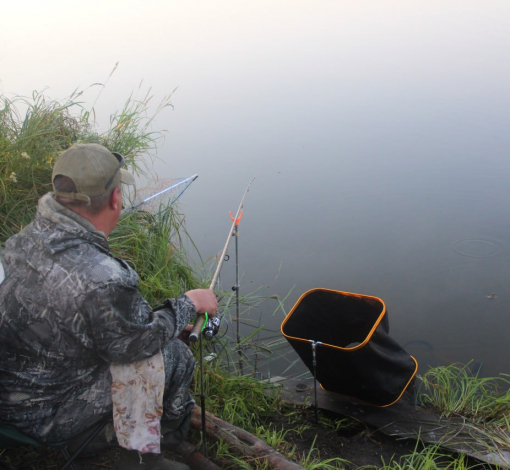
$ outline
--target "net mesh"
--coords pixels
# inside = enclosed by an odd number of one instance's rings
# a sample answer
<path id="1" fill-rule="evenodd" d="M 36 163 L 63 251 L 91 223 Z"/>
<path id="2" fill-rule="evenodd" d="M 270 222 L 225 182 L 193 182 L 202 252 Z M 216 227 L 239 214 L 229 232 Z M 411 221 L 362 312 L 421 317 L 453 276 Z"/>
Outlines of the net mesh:
<path id="1" fill-rule="evenodd" d="M 131 206 L 127 211 L 138 209 L 153 213 L 158 211 L 161 205 L 170 206 L 175 203 L 189 186 L 199 175 L 193 175 L 186 178 L 177 178 L 152 180 L 145 186 L 136 190 L 132 197 L 132 202 Z"/>

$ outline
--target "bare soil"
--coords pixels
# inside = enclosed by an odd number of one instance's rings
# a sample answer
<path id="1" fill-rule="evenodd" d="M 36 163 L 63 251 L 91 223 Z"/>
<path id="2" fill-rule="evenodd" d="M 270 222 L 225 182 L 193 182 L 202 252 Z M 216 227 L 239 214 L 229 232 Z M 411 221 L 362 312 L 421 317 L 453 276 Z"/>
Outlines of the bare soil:
<path id="1" fill-rule="evenodd" d="M 281 423 L 288 431 L 286 439 L 296 448 L 296 452 L 305 456 L 309 455 L 312 446 L 319 451 L 312 452 L 313 457 L 324 460 L 335 457 L 340 457 L 346 460 L 345 468 L 354 469 L 364 465 L 380 466 L 383 458 L 386 463 L 397 456 L 413 452 L 414 444 L 403 441 L 397 441 L 377 432 L 372 432 L 363 425 L 337 430 L 315 425 L 313 413 L 304 412 L 302 418 L 309 422 L 309 427 L 298 435 L 290 423 Z M 2 459 L 8 458 L 14 464 L 26 459 L 31 453 L 35 457 L 41 457 L 39 463 L 29 468 L 40 469 L 55 469 L 64 462 L 58 450 L 50 450 L 45 456 L 41 451 L 23 447 L 16 449 L 11 449 L 3 452 Z M 87 452 L 85 456 L 75 463 L 78 470 L 107 469 L 112 468 L 119 451 L 115 446 L 100 446 Z M 179 460 L 179 456 L 167 452 L 167 456 Z M 215 462 L 221 468 L 221 463 Z"/>
<path id="2" fill-rule="evenodd" d="M 388 463 L 414 451 L 416 443 L 408 440 L 398 440 L 370 428 L 364 424 L 347 418 L 342 418 L 332 413 L 328 415 L 324 413 L 319 413 L 319 424 L 317 424 L 315 413 L 312 409 L 304 409 L 300 412 L 300 416 L 291 423 L 281 423 L 288 432 L 285 438 L 294 445 L 299 453 L 305 456 L 309 455 L 312 448 L 311 456 L 322 461 L 333 458 L 340 458 L 344 460 L 344 467 L 348 469 L 355 469 L 366 466 L 380 467 L 384 462 Z M 304 431 L 295 432 L 306 424 Z"/>
<path id="3" fill-rule="evenodd" d="M 346 419 L 333 414 L 327 415 L 321 414 L 317 425 L 314 411 L 308 408 L 300 410 L 291 420 L 272 417 L 273 424 L 287 431 L 286 440 L 294 447 L 297 454 L 308 456 L 312 448 L 311 456 L 318 460 L 323 461 L 332 458 L 340 458 L 344 460 L 342 465 L 344 469 L 352 470 L 367 466 L 371 468 L 378 468 L 414 451 L 417 445 L 414 440 L 400 440 L 386 435 L 361 423 Z M 57 469 L 64 461 L 58 450 L 34 450 L 34 448 L 21 447 L 0 452 L 2 460 L 8 459 L 11 463 L 16 464 L 21 460 L 25 461 L 31 455 L 40 459 L 38 463 L 28 468 L 37 469 Z M 76 469 L 81 470 L 111 469 L 118 454 L 117 446 L 93 443 L 85 455 L 76 462 Z M 165 451 L 167 457 L 182 461 L 178 455 Z M 197 434 L 193 431 L 189 437 L 192 443 Z M 220 462 L 215 462 L 220 468 L 224 468 Z M 491 468 L 480 464 L 479 468 Z"/>

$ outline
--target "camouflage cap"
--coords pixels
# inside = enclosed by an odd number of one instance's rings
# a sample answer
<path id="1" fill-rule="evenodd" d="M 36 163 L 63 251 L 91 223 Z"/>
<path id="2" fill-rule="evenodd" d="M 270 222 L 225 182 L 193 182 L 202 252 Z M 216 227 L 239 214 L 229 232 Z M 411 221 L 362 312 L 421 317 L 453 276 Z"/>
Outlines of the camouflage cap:
<path id="1" fill-rule="evenodd" d="M 104 146 L 97 144 L 75 144 L 61 154 L 57 160 L 53 169 L 52 184 L 58 175 L 69 177 L 73 181 L 77 189 L 76 193 L 57 191 L 54 185 L 54 193 L 59 196 L 70 199 L 84 201 L 90 204 L 90 199 L 103 195 L 111 188 L 117 187 L 121 182 L 132 186 L 136 183 L 133 175 L 123 168 L 124 158 L 119 153 L 111 152 Z"/>

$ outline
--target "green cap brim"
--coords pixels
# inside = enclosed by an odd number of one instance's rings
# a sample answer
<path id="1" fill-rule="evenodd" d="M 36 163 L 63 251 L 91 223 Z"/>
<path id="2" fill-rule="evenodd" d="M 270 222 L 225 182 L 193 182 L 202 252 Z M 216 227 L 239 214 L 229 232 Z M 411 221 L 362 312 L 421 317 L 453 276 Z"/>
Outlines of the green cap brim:
<path id="1" fill-rule="evenodd" d="M 121 179 L 121 183 L 128 185 L 135 185 L 135 179 L 133 175 L 131 173 L 124 169 L 120 169 Z"/>

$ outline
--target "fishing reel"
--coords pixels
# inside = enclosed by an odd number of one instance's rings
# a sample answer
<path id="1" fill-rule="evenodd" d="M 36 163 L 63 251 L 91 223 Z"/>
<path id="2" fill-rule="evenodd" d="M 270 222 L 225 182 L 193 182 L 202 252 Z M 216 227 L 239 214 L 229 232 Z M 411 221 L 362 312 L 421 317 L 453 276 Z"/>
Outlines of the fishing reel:
<path id="1" fill-rule="evenodd" d="M 204 338 L 209 341 L 213 339 L 213 337 L 217 335 L 221 322 L 221 317 L 217 315 L 217 316 L 213 317 L 209 319 L 208 320 L 204 328 L 202 333 Z"/>

